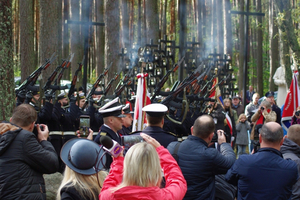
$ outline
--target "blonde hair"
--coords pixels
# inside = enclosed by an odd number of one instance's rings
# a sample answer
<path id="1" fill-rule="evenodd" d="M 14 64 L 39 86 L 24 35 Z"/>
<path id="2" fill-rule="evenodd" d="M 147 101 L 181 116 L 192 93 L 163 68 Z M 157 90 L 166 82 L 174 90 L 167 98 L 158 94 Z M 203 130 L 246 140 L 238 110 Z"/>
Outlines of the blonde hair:
<path id="1" fill-rule="evenodd" d="M 136 186 L 147 187 L 160 186 L 162 178 L 162 174 L 159 157 L 154 147 L 150 144 L 145 142 L 141 142 L 134 145 L 130 148 L 126 154 L 124 161 L 123 175 L 123 179 L 122 183 L 118 186 L 112 189 L 113 192 L 121 188 L 128 186 Z"/>
<path id="2" fill-rule="evenodd" d="M 240 121 L 242 118 L 243 116 L 246 120 L 248 118 L 246 116 L 243 112 L 241 115 L 240 113 L 238 120 Z"/>
<path id="3" fill-rule="evenodd" d="M 104 180 L 107 175 L 107 172 L 103 171 L 99 171 L 98 173 L 91 175 L 83 175 L 76 172 L 71 169 L 67 166 L 66 167 L 64 172 L 64 176 L 61 184 L 57 192 L 57 198 L 55 199 L 60 200 L 61 198 L 60 192 L 63 187 L 74 187 L 79 194 L 82 199 L 98 199 L 98 196 L 101 190 Z M 98 184 L 97 176 L 98 176 L 99 182 Z"/>

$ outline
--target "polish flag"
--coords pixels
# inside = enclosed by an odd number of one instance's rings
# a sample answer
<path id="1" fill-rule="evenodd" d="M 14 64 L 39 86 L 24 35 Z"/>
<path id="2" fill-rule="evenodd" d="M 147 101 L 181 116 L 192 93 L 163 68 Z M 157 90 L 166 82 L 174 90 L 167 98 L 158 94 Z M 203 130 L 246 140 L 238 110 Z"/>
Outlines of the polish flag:
<path id="1" fill-rule="evenodd" d="M 138 78 L 137 89 L 134 113 L 134 117 L 133 122 L 132 131 L 141 131 L 145 128 L 147 123 L 146 116 L 145 112 L 142 111 L 142 108 L 147 105 L 150 104 L 151 104 L 149 91 L 148 93 L 147 88 L 147 82 L 145 78 L 146 77 L 148 76 L 147 72 L 146 74 L 138 74 L 137 77 Z"/>
<path id="2" fill-rule="evenodd" d="M 290 87 L 289 91 L 288 91 L 284 106 L 282 113 L 282 118 L 281 120 L 283 128 L 287 131 L 290 125 L 292 117 L 293 117 L 293 111 L 296 111 L 297 107 L 299 107 L 300 105 L 300 94 L 297 77 L 298 76 L 298 72 L 296 71 L 294 71 L 293 78 Z"/>

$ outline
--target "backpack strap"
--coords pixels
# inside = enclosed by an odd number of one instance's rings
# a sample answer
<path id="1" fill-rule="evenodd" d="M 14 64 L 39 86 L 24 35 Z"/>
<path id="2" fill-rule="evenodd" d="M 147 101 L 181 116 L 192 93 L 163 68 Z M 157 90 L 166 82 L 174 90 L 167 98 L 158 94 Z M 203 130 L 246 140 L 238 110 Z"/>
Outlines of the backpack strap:
<path id="1" fill-rule="evenodd" d="M 179 156 L 178 158 L 178 153 L 177 155 L 181 142 L 177 142 L 177 143 L 174 148 L 174 151 L 172 155 L 177 162 L 178 162 Z"/>

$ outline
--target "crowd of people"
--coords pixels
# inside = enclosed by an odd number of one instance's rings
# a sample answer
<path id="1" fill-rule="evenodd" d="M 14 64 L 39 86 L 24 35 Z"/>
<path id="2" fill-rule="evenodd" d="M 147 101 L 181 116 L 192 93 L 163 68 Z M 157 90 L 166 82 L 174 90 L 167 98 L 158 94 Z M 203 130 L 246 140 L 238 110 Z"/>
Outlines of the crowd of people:
<path id="1" fill-rule="evenodd" d="M 298 175 L 300 168 L 300 139 L 298 135 L 300 130 L 300 107 L 295 110 L 292 124 L 285 137 L 280 123 L 282 114 L 274 99 L 274 92 L 265 93 L 266 99 L 259 103 L 259 94 L 254 92 L 251 86 L 251 91 L 247 92 L 248 105 L 244 107 L 239 96 L 234 96 L 230 99 L 224 99 L 223 104 L 215 100 L 208 102 L 205 110 L 195 113 L 189 111 L 182 124 L 174 124 L 164 116 L 168 113 L 174 118 L 181 118 L 181 111 L 156 102 L 142 108 L 146 115 L 147 125 L 143 131 L 131 132 L 133 117 L 130 103 L 123 105 L 118 98 L 112 99 L 99 108 L 91 101 L 86 105 L 85 97 L 82 92 L 69 101 L 65 93 L 60 94 L 56 100 L 47 100 L 42 108 L 35 105 L 36 100 L 28 104 L 20 104 L 14 109 L 10 122 L 0 122 L 0 199 L 47 199 L 43 175 L 58 172 L 63 173 L 63 179 L 57 190 L 57 199 L 183 199 L 187 200 L 191 199 L 231 200 L 238 199 L 300 199 L 300 183 Z M 122 147 L 122 137 L 141 135 L 144 142 L 138 142 L 125 151 Z M 90 120 L 88 133 L 84 138 L 80 131 L 80 119 L 81 115 L 88 115 Z M 101 146 L 101 139 L 104 135 L 112 140 L 112 147 Z M 102 97 L 94 95 L 94 99 Z M 33 98 L 39 98 L 36 93 Z"/>

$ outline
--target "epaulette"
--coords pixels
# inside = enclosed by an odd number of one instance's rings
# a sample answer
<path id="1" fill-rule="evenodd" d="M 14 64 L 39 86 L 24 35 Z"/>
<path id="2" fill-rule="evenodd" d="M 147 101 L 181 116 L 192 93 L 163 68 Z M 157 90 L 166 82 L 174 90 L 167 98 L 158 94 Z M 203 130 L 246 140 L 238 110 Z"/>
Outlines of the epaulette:
<path id="1" fill-rule="evenodd" d="M 106 136 L 108 134 L 105 132 L 101 132 L 100 135 L 102 136 Z"/>
<path id="2" fill-rule="evenodd" d="M 128 135 L 131 135 L 137 133 L 141 133 L 143 131 L 136 131 L 128 133 Z"/>

